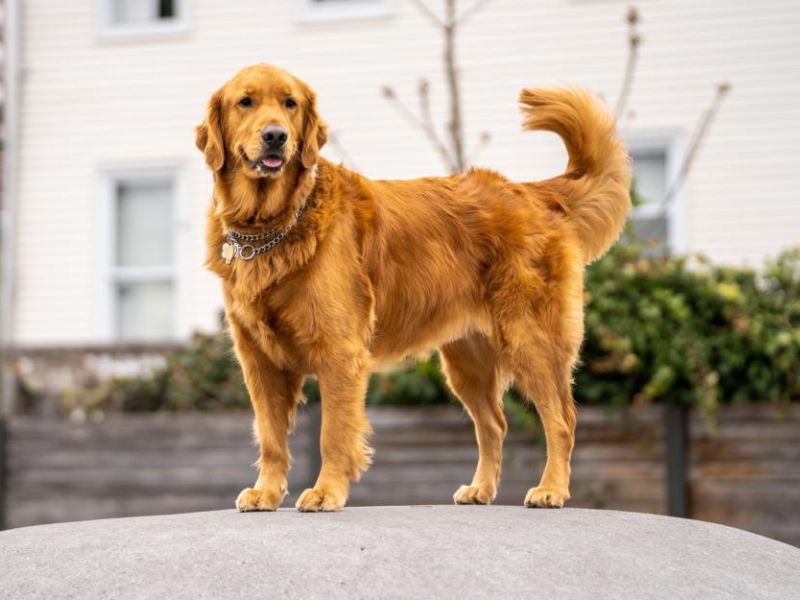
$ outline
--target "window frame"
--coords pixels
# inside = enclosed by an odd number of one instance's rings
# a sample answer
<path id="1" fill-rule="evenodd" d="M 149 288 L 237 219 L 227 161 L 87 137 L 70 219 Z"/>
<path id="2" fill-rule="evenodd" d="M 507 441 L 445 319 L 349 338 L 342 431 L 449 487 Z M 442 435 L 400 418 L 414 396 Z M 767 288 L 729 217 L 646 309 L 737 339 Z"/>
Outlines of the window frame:
<path id="1" fill-rule="evenodd" d="M 184 239 L 186 218 L 186 191 L 185 170 L 177 164 L 156 166 L 140 166 L 118 167 L 101 169 L 99 187 L 100 208 L 99 213 L 98 242 L 99 279 L 98 286 L 98 329 L 100 340 L 111 344 L 128 343 L 156 344 L 180 341 L 189 336 L 188 325 L 183 308 L 185 304 L 185 281 L 184 277 L 185 247 Z M 121 267 L 116 264 L 118 188 L 119 183 L 155 181 L 162 181 L 166 179 L 172 183 L 173 253 L 172 264 L 167 266 Z M 118 325 L 119 309 L 117 297 L 117 288 L 120 283 L 134 283 L 152 281 L 172 281 L 174 290 L 172 311 L 174 316 L 171 331 L 166 337 L 150 340 L 122 340 Z"/>
<path id="2" fill-rule="evenodd" d="M 98 0 L 98 32 L 101 37 L 110 39 L 119 38 L 155 36 L 170 35 L 187 31 L 189 27 L 188 22 L 188 0 L 174 0 L 176 16 L 165 22 L 159 21 L 143 24 L 122 24 L 114 23 L 112 19 L 112 10 L 111 3 L 115 0 Z"/>
<path id="3" fill-rule="evenodd" d="M 637 131 L 623 132 L 622 136 L 626 144 L 633 163 L 635 154 L 639 152 L 658 151 L 664 153 L 665 161 L 666 193 L 678 176 L 684 156 L 684 141 L 681 132 L 670 130 L 658 130 L 656 131 Z M 676 193 L 665 214 L 667 221 L 667 238 L 666 243 L 670 252 L 682 253 L 687 250 L 686 219 L 685 200 L 684 193 L 685 187 L 681 187 Z M 631 215 L 632 219 L 638 216 L 645 217 L 655 216 L 659 206 L 645 205 L 634 209 Z"/>
<path id="4" fill-rule="evenodd" d="M 303 23 L 320 23 L 353 20 L 382 18 L 391 17 L 394 13 L 394 0 L 331 0 L 322 4 L 316 0 L 298 0 L 298 20 Z"/>

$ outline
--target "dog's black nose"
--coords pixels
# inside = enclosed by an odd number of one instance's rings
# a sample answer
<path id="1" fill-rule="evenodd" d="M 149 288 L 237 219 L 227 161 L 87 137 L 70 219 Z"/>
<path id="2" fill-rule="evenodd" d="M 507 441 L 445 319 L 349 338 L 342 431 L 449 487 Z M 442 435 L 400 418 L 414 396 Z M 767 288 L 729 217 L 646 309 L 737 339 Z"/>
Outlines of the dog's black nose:
<path id="1" fill-rule="evenodd" d="M 283 127 L 272 125 L 265 128 L 262 132 L 261 136 L 264 142 L 271 148 L 280 148 L 285 144 L 288 138 L 288 132 Z"/>

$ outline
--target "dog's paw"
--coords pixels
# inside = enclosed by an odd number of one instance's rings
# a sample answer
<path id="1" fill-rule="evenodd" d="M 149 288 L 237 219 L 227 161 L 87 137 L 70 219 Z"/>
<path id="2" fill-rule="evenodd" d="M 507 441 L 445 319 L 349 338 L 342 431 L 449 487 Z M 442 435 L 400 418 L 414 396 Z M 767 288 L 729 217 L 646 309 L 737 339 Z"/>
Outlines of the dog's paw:
<path id="1" fill-rule="evenodd" d="M 539 487 L 534 487 L 529 490 L 524 501 L 524 505 L 529 508 L 562 508 L 566 500 L 571 497 L 566 489 Z"/>
<path id="2" fill-rule="evenodd" d="M 470 485 L 462 485 L 455 493 L 453 497 L 456 504 L 478 504 L 483 505 L 492 503 L 496 496 L 496 489 L 493 487 Z"/>
<path id="3" fill-rule="evenodd" d="M 341 510 L 345 504 L 346 500 L 346 494 L 337 493 L 329 488 L 309 488 L 304 491 L 297 500 L 296 505 L 297 510 L 304 512 L 332 512 Z"/>
<path id="4" fill-rule="evenodd" d="M 273 490 L 249 488 L 244 488 L 240 493 L 235 502 L 236 508 L 241 512 L 268 511 L 275 511 L 281 504 L 286 494 L 286 490 Z"/>

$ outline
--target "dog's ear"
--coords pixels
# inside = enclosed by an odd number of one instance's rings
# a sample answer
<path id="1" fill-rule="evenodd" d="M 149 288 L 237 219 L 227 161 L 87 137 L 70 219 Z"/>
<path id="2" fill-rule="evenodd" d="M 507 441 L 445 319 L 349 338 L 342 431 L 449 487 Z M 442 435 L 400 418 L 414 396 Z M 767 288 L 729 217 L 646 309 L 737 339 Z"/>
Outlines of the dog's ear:
<path id="1" fill-rule="evenodd" d="M 306 108 L 301 157 L 302 164 L 306 169 L 310 169 L 318 162 L 320 150 L 327 141 L 327 125 L 319 116 L 317 106 L 316 95 L 306 84 L 305 89 Z"/>
<path id="2" fill-rule="evenodd" d="M 222 132 L 222 93 L 219 89 L 211 97 L 208 104 L 205 121 L 196 127 L 196 144 L 199 150 L 204 153 L 207 164 L 215 173 L 222 169 L 225 159 L 225 150 Z"/>

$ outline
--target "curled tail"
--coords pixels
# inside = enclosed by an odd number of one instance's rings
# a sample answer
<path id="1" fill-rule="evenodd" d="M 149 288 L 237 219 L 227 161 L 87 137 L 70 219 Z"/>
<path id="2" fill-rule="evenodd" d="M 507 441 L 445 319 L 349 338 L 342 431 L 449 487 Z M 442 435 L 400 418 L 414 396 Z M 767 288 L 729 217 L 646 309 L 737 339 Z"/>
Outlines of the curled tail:
<path id="1" fill-rule="evenodd" d="M 622 142 L 614 137 L 615 120 L 608 110 L 587 91 L 580 89 L 524 89 L 519 97 L 524 118 L 523 129 L 528 130 L 546 130 L 556 133 L 563 139 L 569 155 L 568 168 L 564 178 L 568 181 L 566 203 L 568 215 L 583 249 L 586 263 L 592 262 L 604 254 L 619 237 L 630 209 L 630 174 L 628 154 Z"/>

